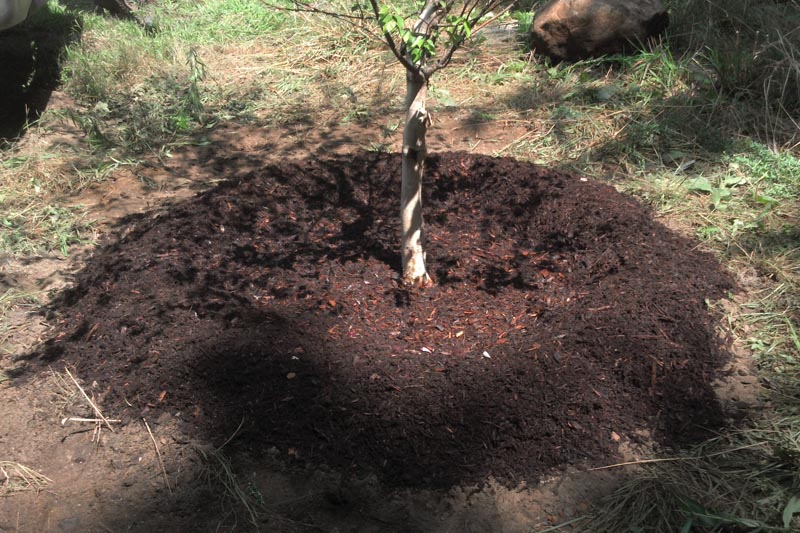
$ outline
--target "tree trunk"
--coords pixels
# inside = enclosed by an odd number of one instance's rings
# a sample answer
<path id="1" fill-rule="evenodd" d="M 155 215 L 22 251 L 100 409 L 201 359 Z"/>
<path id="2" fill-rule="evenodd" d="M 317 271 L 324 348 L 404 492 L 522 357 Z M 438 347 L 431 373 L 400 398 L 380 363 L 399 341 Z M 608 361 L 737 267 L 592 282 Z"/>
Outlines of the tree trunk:
<path id="1" fill-rule="evenodd" d="M 430 117 L 425 107 L 427 92 L 427 82 L 420 73 L 407 72 L 407 90 L 405 103 L 406 119 L 403 136 L 402 159 L 401 208 L 401 231 L 403 279 L 405 283 L 415 285 L 428 285 L 432 282 L 425 268 L 424 233 L 422 210 L 422 181 L 426 151 L 426 135 L 430 122 Z"/>

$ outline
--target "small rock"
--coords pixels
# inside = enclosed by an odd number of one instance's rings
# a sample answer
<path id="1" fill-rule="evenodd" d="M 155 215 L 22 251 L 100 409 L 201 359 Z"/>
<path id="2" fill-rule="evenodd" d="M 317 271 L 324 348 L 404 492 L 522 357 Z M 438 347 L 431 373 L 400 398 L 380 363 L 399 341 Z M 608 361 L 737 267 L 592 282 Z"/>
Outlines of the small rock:
<path id="1" fill-rule="evenodd" d="M 76 531 L 79 524 L 79 519 L 76 517 L 71 517 L 61 520 L 58 524 L 58 529 L 67 533 L 71 532 Z"/>

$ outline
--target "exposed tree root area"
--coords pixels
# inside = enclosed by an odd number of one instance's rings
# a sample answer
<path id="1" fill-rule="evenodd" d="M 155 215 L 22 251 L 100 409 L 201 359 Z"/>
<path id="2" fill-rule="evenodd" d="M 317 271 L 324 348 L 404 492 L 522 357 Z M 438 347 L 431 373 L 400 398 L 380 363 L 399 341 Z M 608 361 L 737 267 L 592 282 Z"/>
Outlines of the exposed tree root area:
<path id="1" fill-rule="evenodd" d="M 424 193 L 429 269 L 436 281 L 432 288 L 408 290 L 399 285 L 398 214 L 400 168 L 398 155 L 366 153 L 345 157 L 270 165 L 154 214 L 129 217 L 78 273 L 74 287 L 53 303 L 58 332 L 35 354 L 41 362 L 69 366 L 88 383 L 99 383 L 98 403 L 124 422 L 168 417 L 193 438 L 225 447 L 226 454 L 328 468 L 348 477 L 375 476 L 384 486 L 443 489 L 493 480 L 512 488 L 575 465 L 603 465 L 619 459 L 619 444 L 649 433 L 663 446 L 693 441 L 722 424 L 723 417 L 711 385 L 727 357 L 706 302 L 723 297 L 733 284 L 713 258 L 655 220 L 649 210 L 609 186 L 512 160 L 462 153 L 436 154 L 429 159 Z"/>

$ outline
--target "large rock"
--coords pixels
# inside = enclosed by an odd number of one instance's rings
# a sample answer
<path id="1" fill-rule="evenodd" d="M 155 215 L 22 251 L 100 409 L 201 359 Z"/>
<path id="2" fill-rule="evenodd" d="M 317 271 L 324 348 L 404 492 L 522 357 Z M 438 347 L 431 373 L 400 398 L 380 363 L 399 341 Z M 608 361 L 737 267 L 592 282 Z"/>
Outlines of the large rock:
<path id="1" fill-rule="evenodd" d="M 536 13 L 532 26 L 532 40 L 535 51 L 556 60 L 572 61 L 627 51 L 661 33 L 668 25 L 668 14 L 660 0 L 551 0 Z"/>

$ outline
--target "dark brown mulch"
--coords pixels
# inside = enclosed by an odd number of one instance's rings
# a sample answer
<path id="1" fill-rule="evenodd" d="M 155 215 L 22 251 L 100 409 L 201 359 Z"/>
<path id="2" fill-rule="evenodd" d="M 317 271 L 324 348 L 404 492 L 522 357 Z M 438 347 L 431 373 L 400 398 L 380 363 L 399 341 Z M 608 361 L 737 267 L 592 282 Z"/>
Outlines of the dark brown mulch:
<path id="1" fill-rule="evenodd" d="M 512 485 L 569 463 L 600 464 L 616 458 L 615 435 L 634 438 L 637 430 L 648 430 L 666 445 L 693 439 L 722 419 L 710 384 L 724 357 L 705 300 L 722 297 L 732 284 L 713 258 L 660 224 L 638 202 L 606 185 L 508 159 L 453 153 L 430 157 L 424 205 L 429 236 L 429 264 L 437 286 L 409 292 L 398 285 L 397 219 L 399 156 L 382 154 L 269 166 L 253 176 L 228 182 L 156 216 L 131 221 L 125 235 L 98 249 L 70 292 L 57 304 L 61 333 L 43 347 L 42 358 L 72 365 L 84 380 L 108 387 L 101 401 L 106 412 L 155 419 L 161 411 L 180 416 L 189 432 L 220 445 L 242 423 L 228 450 L 278 454 L 288 459 L 360 474 L 373 472 L 389 484 L 439 487 L 480 481 L 490 475 Z"/>

